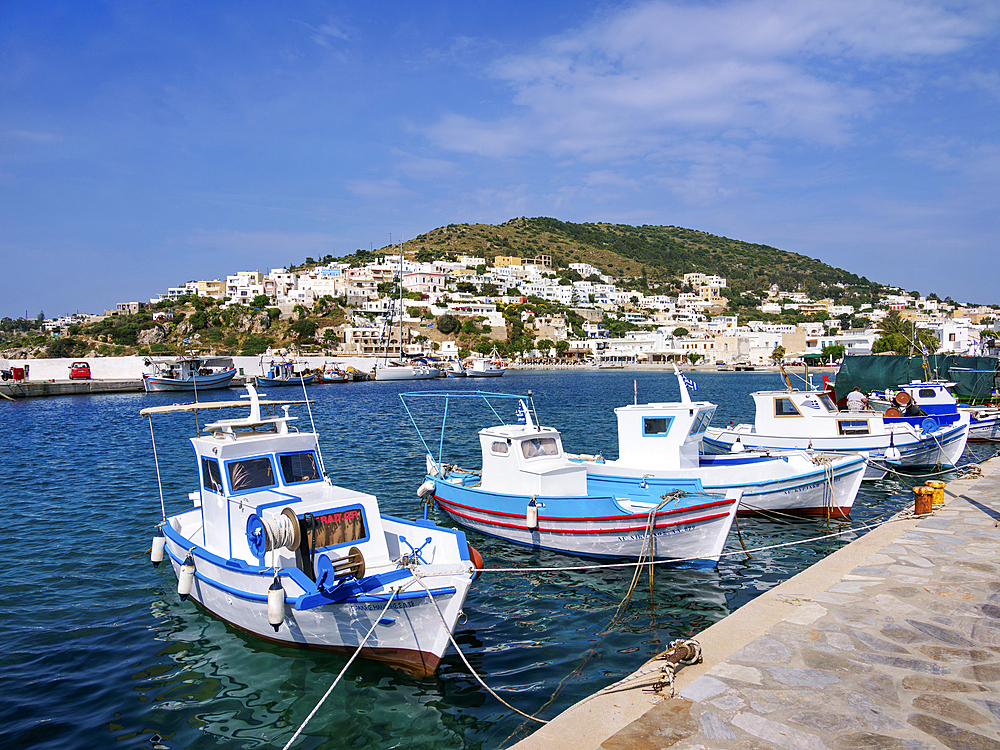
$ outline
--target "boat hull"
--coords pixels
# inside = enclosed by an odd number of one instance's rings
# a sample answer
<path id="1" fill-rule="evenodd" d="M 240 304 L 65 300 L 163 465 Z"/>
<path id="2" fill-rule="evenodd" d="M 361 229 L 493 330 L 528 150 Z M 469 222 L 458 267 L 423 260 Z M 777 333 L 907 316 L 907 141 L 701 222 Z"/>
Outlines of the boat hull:
<path id="1" fill-rule="evenodd" d="M 719 453 L 729 452 L 738 438 L 744 448 L 766 450 L 812 450 L 837 453 L 861 453 L 868 456 L 869 466 L 865 479 L 882 478 L 887 466 L 917 469 L 940 466 L 955 466 L 964 451 L 969 435 L 969 423 L 965 421 L 958 426 L 947 427 L 922 435 L 900 431 L 887 434 L 830 437 L 759 435 L 748 425 L 723 429 L 709 428 L 704 438 L 705 447 Z M 888 460 L 885 455 L 890 446 L 890 437 L 892 446 L 899 450 L 899 460 Z"/>
<path id="2" fill-rule="evenodd" d="M 165 550 L 177 576 L 189 550 L 195 561 L 195 576 L 189 597 L 210 613 L 236 628 L 261 639 L 284 645 L 342 653 L 354 653 L 373 625 L 376 629 L 360 650 L 363 657 L 382 662 L 416 676 L 427 676 L 434 672 L 450 643 L 449 633 L 454 630 L 471 582 L 471 575 L 454 575 L 457 565 L 449 566 L 451 574 L 429 575 L 423 578 L 430 595 L 411 577 L 395 578 L 391 588 L 404 588 L 385 610 L 390 597 L 390 585 L 377 586 L 364 594 L 316 606 L 307 599 L 311 583 L 299 569 L 281 569 L 282 583 L 286 591 L 283 623 L 277 631 L 268 623 L 267 592 L 273 578 L 272 569 L 249 565 L 242 561 L 226 561 L 209 552 L 195 540 L 184 536 L 173 527 L 180 524 L 178 517 L 172 517 L 164 528 L 167 539 Z"/>
<path id="3" fill-rule="evenodd" d="M 276 387 L 306 385 L 310 384 L 315 380 L 315 375 L 311 374 L 300 377 L 296 376 L 285 378 L 269 378 L 265 376 L 256 376 L 254 382 L 257 387 Z"/>
<path id="4" fill-rule="evenodd" d="M 236 374 L 236 368 L 208 375 L 199 375 L 183 379 L 165 378 L 153 375 L 143 375 L 143 385 L 146 392 L 181 391 L 189 391 L 228 388 Z"/>
<path id="5" fill-rule="evenodd" d="M 375 381 L 402 381 L 432 379 L 440 376 L 440 370 L 428 367 L 418 367 L 406 366 L 392 367 L 376 366 L 375 371 Z"/>
<path id="6" fill-rule="evenodd" d="M 760 456 L 727 455 L 703 456 L 699 468 L 658 471 L 652 472 L 615 466 L 615 462 L 587 462 L 588 478 L 600 490 L 620 494 L 629 485 L 645 481 L 660 494 L 679 478 L 698 477 L 706 493 L 723 495 L 735 489 L 743 492 L 738 513 L 744 515 L 775 512 L 806 516 L 831 517 L 845 517 L 849 515 L 866 472 L 866 461 L 860 456 L 792 454 L 788 455 Z"/>
<path id="7" fill-rule="evenodd" d="M 647 543 L 647 526 L 650 511 L 660 500 L 660 496 L 633 489 L 632 497 L 594 496 L 559 497 L 537 496 L 537 527 L 529 527 L 527 508 L 531 498 L 490 492 L 452 482 L 446 477 L 435 480 L 434 496 L 437 505 L 457 523 L 466 528 L 521 545 L 595 558 L 636 559 L 642 556 Z M 671 560 L 694 567 L 711 567 L 717 564 L 739 505 L 739 497 L 708 497 L 699 492 L 688 495 L 668 504 L 656 514 L 652 531 L 653 557 L 660 560 Z"/>
<path id="8" fill-rule="evenodd" d="M 1000 415 L 983 417 L 973 414 L 970 425 L 969 441 L 984 441 L 991 442 L 1000 441 Z"/>
<path id="9" fill-rule="evenodd" d="M 477 370 L 470 368 L 466 370 L 465 376 L 477 378 L 500 377 L 504 374 L 506 368 L 496 369 Z"/>

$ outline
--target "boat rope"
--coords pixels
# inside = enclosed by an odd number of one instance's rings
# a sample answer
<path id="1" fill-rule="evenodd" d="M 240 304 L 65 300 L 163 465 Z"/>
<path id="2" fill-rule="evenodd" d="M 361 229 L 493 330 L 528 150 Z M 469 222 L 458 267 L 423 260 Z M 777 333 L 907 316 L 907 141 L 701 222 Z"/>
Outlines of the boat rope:
<path id="1" fill-rule="evenodd" d="M 411 570 L 414 580 L 423 588 L 434 607 L 443 626 L 449 637 L 451 643 L 472 675 L 494 698 L 506 707 L 518 714 L 530 720 L 546 725 L 549 721 L 528 714 L 511 705 L 490 688 L 470 663 L 456 641 L 451 629 L 448 625 L 432 593 L 421 579 L 423 575 Z"/>
<path id="2" fill-rule="evenodd" d="M 283 514 L 269 517 L 259 517 L 264 531 L 266 545 L 264 550 L 273 551 L 282 548 L 291 548 L 294 543 L 297 529 L 289 517 Z"/>
<path id="3" fill-rule="evenodd" d="M 320 708 L 340 681 L 350 666 L 360 653 L 365 644 L 378 627 L 380 621 L 387 611 L 395 598 L 399 590 L 393 589 L 389 598 L 384 608 L 374 622 L 371 628 L 359 644 L 357 648 L 323 696 L 284 746 L 282 750 L 288 750 Z"/>
<path id="4" fill-rule="evenodd" d="M 674 684 L 676 676 L 676 672 L 679 667 L 701 663 L 703 659 L 701 645 L 696 639 L 679 639 L 670 642 L 668 649 L 656 657 L 654 661 L 664 661 L 660 674 L 660 679 L 652 684 L 647 692 L 661 693 L 665 687 L 669 687 L 670 691 L 666 697 L 672 699 L 675 695 Z"/>
<path id="5" fill-rule="evenodd" d="M 964 472 L 977 470 L 984 463 L 1000 456 L 1000 450 L 979 461 L 957 466 L 949 467 L 927 473 L 919 474 L 901 471 L 887 464 L 883 464 L 873 459 L 866 459 L 867 463 L 879 469 L 900 477 L 918 479 L 939 476 L 953 471 L 958 472 L 960 478 L 966 478 Z"/>
<path id="6" fill-rule="evenodd" d="M 580 571 L 648 566 L 671 565 L 703 559 L 698 556 L 688 558 L 674 558 L 662 560 L 654 560 L 640 563 L 636 562 L 614 563 L 596 565 L 528 568 L 502 568 L 494 567 L 477 569 L 478 572 L 501 573 L 526 573 Z M 901 512 L 877 523 L 863 523 L 857 526 L 806 539 L 780 543 L 751 548 L 745 551 L 739 550 L 720 553 L 719 557 L 726 557 L 802 545 L 859 532 L 867 532 L 887 523 L 904 518 L 906 516 Z"/>
<path id="7" fill-rule="evenodd" d="M 152 414 L 148 415 L 150 427 L 151 438 L 158 485 L 160 505 L 161 505 L 162 522 L 166 523 L 165 507 L 160 469 L 158 461 L 158 457 L 156 449 L 154 430 L 152 420 Z"/>
<path id="8" fill-rule="evenodd" d="M 647 517 L 643 542 L 635 569 L 632 581 L 628 591 L 616 610 L 606 629 L 612 628 L 620 616 L 625 611 L 635 589 L 643 566 L 647 559 L 651 562 L 654 560 L 654 540 L 653 533 L 655 526 L 656 515 L 665 505 L 678 499 L 688 493 L 682 490 L 676 490 L 662 494 L 660 503 L 651 509 Z M 653 574 L 654 568 L 651 564 L 648 568 L 651 599 L 653 591 Z"/>

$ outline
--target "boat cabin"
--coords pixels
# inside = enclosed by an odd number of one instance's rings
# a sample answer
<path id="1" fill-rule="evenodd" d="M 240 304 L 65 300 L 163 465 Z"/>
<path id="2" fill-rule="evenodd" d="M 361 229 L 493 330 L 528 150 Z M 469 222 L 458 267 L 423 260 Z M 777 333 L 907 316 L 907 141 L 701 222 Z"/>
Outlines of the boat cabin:
<path id="1" fill-rule="evenodd" d="M 754 431 L 759 434 L 793 437 L 829 437 L 851 435 L 885 434 L 886 430 L 882 414 L 867 412 L 841 412 L 827 392 L 815 390 L 802 391 L 782 390 L 756 392 L 752 394 L 755 405 Z"/>
<path id="2" fill-rule="evenodd" d="M 656 403 L 624 406 L 615 409 L 618 422 L 618 458 L 615 465 L 640 469 L 671 470 L 698 467 L 703 437 L 716 411 L 716 406 L 708 402 L 688 402 Z"/>
<path id="3" fill-rule="evenodd" d="M 346 559 L 353 547 L 360 551 L 367 566 L 386 565 L 397 550 L 387 550 L 386 537 L 375 496 L 333 485 L 323 474 L 316 433 L 299 431 L 288 423 L 297 418 L 288 416 L 289 405 L 283 405 L 284 415 L 261 413 L 262 405 L 251 385 L 250 414 L 245 418 L 216 421 L 205 426 L 205 433 L 191 439 L 200 478 L 200 489 L 190 497 L 200 510 L 206 550 L 235 564 L 298 568 L 315 581 L 322 562 Z M 294 551 L 283 545 L 271 550 L 266 537 L 273 533 L 299 535 L 299 543 Z"/>
<path id="4" fill-rule="evenodd" d="M 535 426 L 524 403 L 520 401 L 520 410 L 527 415 L 524 424 L 502 425 L 483 429 L 479 433 L 482 455 L 482 489 L 514 495 L 582 496 L 587 494 L 587 471 L 582 465 L 570 463 L 563 449 L 560 433 L 555 428 Z"/>
<path id="5" fill-rule="evenodd" d="M 891 405 L 885 414 L 887 423 L 906 422 L 920 426 L 925 418 L 931 418 L 939 425 L 951 424 L 959 420 L 957 401 L 950 389 L 956 383 L 912 381 L 908 384 L 900 385 L 899 391 L 885 393 Z"/>

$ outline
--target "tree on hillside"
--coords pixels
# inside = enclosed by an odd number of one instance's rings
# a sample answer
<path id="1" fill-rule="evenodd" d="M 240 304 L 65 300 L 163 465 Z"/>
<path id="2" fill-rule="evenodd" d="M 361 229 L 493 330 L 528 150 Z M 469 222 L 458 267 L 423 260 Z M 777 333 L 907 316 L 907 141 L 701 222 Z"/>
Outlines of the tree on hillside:
<path id="1" fill-rule="evenodd" d="M 920 351 L 923 347 L 929 353 L 934 353 L 938 348 L 938 341 L 932 332 L 926 329 L 918 328 L 911 322 L 906 321 L 901 318 L 897 311 L 893 311 L 882 320 L 879 326 L 882 335 L 873 343 L 872 353 L 895 353 L 901 355 L 910 355 Z"/>

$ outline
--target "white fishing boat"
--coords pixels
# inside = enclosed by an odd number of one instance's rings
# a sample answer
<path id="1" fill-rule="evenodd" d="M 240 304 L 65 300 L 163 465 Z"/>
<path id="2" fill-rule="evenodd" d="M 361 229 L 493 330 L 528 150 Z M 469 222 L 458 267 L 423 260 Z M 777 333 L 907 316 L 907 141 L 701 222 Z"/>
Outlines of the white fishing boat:
<path id="1" fill-rule="evenodd" d="M 209 402 L 149 408 L 139 412 L 151 420 L 154 415 L 195 413 L 221 408 L 249 408 L 248 416 L 209 423 L 190 440 L 196 461 L 188 509 L 167 515 L 161 484 L 162 533 L 153 538 L 152 560 L 156 565 L 165 553 L 178 577 L 178 593 L 237 628 L 262 639 L 288 645 L 350 653 L 360 648 L 361 655 L 422 676 L 433 672 L 445 652 L 480 560 L 460 531 L 438 527 L 429 521 L 407 521 L 381 514 L 376 496 L 333 485 L 326 475 L 317 434 L 290 426 L 289 407 L 298 402 L 262 400 L 252 385 L 247 387 L 249 401 Z"/>
<path id="2" fill-rule="evenodd" d="M 760 452 L 752 451 L 722 455 L 705 455 L 702 451 L 703 436 L 718 407 L 708 401 L 691 401 L 686 378 L 675 369 L 681 401 L 627 405 L 615 409 L 618 426 L 618 459 L 611 460 L 590 456 L 575 457 L 586 467 L 590 486 L 596 490 L 603 488 L 618 493 L 637 481 L 658 491 L 681 479 L 699 479 L 705 492 L 720 494 L 737 488 L 743 493 L 739 514 L 774 512 L 809 516 L 848 517 L 858 492 L 866 469 L 864 456 L 801 450 Z"/>
<path id="3" fill-rule="evenodd" d="M 914 469 L 956 465 L 964 450 L 969 434 L 969 414 L 958 414 L 953 421 L 926 415 L 907 416 L 869 411 L 840 411 L 825 390 L 789 390 L 760 391 L 752 394 L 755 405 L 755 423 L 707 429 L 704 440 L 706 447 L 716 452 L 729 452 L 746 448 L 786 450 L 791 449 L 810 449 L 824 452 L 861 453 L 867 456 L 868 465 L 864 479 L 881 479 L 890 468 Z"/>
<path id="4" fill-rule="evenodd" d="M 425 364 L 407 364 L 400 362 L 379 362 L 374 367 L 375 381 L 396 381 L 434 379 L 440 376 L 440 370 Z"/>
<path id="5" fill-rule="evenodd" d="M 610 490 L 594 484 L 584 463 L 564 454 L 560 432 L 551 427 L 539 426 L 531 414 L 530 397 L 483 393 L 427 391 L 400 395 L 427 452 L 427 474 L 418 494 L 433 497 L 437 505 L 461 526 L 526 546 L 597 558 L 658 559 L 698 567 L 716 566 L 739 506 L 742 491 L 734 488 L 718 494 L 706 492 L 697 476 L 652 484 L 637 479 Z M 479 432 L 482 461 L 481 470 L 466 470 L 433 458 L 408 401 L 430 397 L 445 398 L 444 411 L 447 415 L 450 399 L 483 398 L 497 416 L 496 400 L 515 400 L 519 422 L 488 427 Z"/>
<path id="6" fill-rule="evenodd" d="M 503 360 L 495 346 L 488 356 L 474 358 L 469 362 L 465 368 L 465 374 L 469 377 L 499 377 L 503 375 L 507 368 Z"/>
<path id="7" fill-rule="evenodd" d="M 151 370 L 141 376 L 145 392 L 210 390 L 229 387 L 237 371 L 231 357 L 192 357 L 174 357 L 146 358 L 145 365 Z"/>

